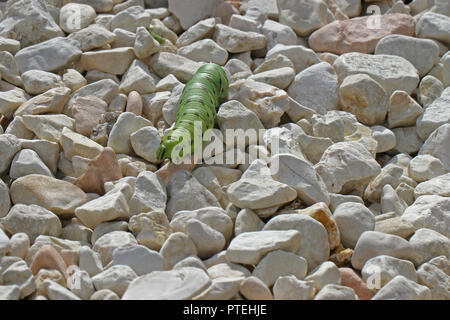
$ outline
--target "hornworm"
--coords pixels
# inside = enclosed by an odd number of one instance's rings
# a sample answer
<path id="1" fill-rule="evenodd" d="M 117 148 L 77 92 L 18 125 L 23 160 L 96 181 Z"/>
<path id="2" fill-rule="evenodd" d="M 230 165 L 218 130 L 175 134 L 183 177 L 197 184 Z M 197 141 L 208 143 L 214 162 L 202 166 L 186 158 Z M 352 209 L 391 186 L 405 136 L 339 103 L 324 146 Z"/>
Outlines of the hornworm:
<path id="1" fill-rule="evenodd" d="M 202 126 L 202 134 L 207 130 L 213 128 L 217 110 L 219 103 L 227 97 L 228 85 L 228 79 L 226 73 L 219 65 L 213 63 L 209 63 L 200 67 L 192 78 L 186 85 L 180 98 L 176 121 L 174 126 L 164 137 L 157 152 L 158 159 L 163 160 L 167 158 L 172 159 L 172 152 L 175 147 L 182 142 L 187 131 L 191 138 L 191 146 L 190 153 L 194 148 L 193 144 L 194 136 L 194 122 L 200 121 Z"/>

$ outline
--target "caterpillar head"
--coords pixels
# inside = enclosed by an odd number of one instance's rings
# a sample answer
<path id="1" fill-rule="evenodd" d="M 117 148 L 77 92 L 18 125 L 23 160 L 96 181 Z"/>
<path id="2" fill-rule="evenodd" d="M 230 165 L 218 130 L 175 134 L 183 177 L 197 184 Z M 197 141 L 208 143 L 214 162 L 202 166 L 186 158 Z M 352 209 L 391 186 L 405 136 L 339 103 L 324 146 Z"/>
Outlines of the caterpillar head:
<path id="1" fill-rule="evenodd" d="M 157 156 L 158 160 L 162 161 L 166 159 L 172 159 L 172 153 L 175 147 L 182 142 L 182 137 L 177 137 L 169 133 L 163 140 L 160 145 L 157 151 Z M 180 156 L 182 156 L 182 149 L 180 153 Z"/>
<path id="2" fill-rule="evenodd" d="M 178 144 L 178 141 L 171 140 L 167 140 L 165 141 L 160 145 L 157 151 L 157 154 L 158 160 L 162 161 L 168 158 L 170 159 L 173 148 Z"/>

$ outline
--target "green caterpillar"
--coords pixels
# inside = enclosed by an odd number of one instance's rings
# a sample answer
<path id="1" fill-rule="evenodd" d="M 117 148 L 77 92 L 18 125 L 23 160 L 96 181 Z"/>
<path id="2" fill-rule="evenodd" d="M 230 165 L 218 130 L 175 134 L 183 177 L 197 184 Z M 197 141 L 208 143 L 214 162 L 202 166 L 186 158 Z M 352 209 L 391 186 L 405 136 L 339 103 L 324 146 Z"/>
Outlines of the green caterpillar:
<path id="1" fill-rule="evenodd" d="M 166 39 L 160 36 L 156 33 L 152 31 L 151 32 L 151 33 L 154 39 L 158 41 L 159 44 L 163 44 L 164 43 Z"/>
<path id="2" fill-rule="evenodd" d="M 163 160 L 168 158 L 172 160 L 172 151 L 176 146 L 182 142 L 184 136 L 188 131 L 192 142 L 194 138 L 194 121 L 201 121 L 202 127 L 202 134 L 207 130 L 213 128 L 217 110 L 219 103 L 227 97 L 228 87 L 228 80 L 225 71 L 218 65 L 211 62 L 200 67 L 194 76 L 186 85 L 180 98 L 176 121 L 174 126 L 164 137 L 157 152 L 158 159 Z M 192 153 L 194 148 L 193 143 L 191 143 L 191 148 L 190 152 Z"/>

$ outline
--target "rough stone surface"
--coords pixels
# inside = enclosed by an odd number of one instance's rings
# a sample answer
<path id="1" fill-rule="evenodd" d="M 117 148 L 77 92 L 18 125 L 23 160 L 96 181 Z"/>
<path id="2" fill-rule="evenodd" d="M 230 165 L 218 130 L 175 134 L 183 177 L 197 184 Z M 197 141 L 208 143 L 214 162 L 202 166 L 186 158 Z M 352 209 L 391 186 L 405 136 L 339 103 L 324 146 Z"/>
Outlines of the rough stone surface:
<path id="1" fill-rule="evenodd" d="M 289 108 L 290 102 L 288 94 L 284 91 L 271 85 L 248 79 L 234 82 L 230 85 L 228 95 L 229 100 L 236 100 L 242 103 L 247 108 L 254 112 L 261 121 L 265 128 L 270 128 L 278 125 L 282 116 Z"/>
<path id="2" fill-rule="evenodd" d="M 297 192 L 292 188 L 285 184 L 270 179 L 262 180 L 248 178 L 246 179 L 242 179 L 232 184 L 228 187 L 227 192 L 231 202 L 238 207 L 242 208 L 257 209 L 262 209 L 271 207 L 292 201 L 296 198 Z"/>
<path id="3" fill-rule="evenodd" d="M 312 109 L 320 114 L 324 114 L 328 111 L 336 109 L 338 101 L 338 86 L 336 73 L 330 64 L 322 62 L 307 68 L 296 75 L 292 83 L 288 88 L 288 92 L 291 97 L 300 104 Z"/>
<path id="4" fill-rule="evenodd" d="M 353 268 L 360 270 L 369 259 L 381 255 L 387 255 L 401 259 L 410 257 L 413 249 L 410 243 L 404 239 L 397 236 L 374 231 L 366 231 L 360 237 L 355 247 L 351 261 Z"/>
<path id="5" fill-rule="evenodd" d="M 97 290 L 108 289 L 116 293 L 119 297 L 123 295 L 132 281 L 137 278 L 136 273 L 127 265 L 115 265 L 111 267 L 96 275 L 91 279 L 96 289 Z"/>
<path id="6" fill-rule="evenodd" d="M 275 283 L 273 287 L 273 295 L 275 300 L 311 300 L 314 296 L 317 290 L 314 286 L 312 281 L 305 281 L 297 279 L 294 275 L 290 275 L 286 276 L 280 276 Z"/>
<path id="7" fill-rule="evenodd" d="M 416 266 L 418 266 L 430 260 L 435 257 L 443 255 L 448 257 L 450 254 L 450 240 L 446 237 L 439 233 L 433 230 L 425 228 L 422 228 L 417 230 L 409 240 L 409 241 L 413 248 L 413 252 L 410 259 Z"/>
<path id="8" fill-rule="evenodd" d="M 12 38 L 20 42 L 22 47 L 25 47 L 42 42 L 49 39 L 60 36 L 63 36 L 63 33 L 51 15 L 46 5 L 46 1 L 40 0 L 35 1 L 29 0 L 18 0 L 9 2 L 4 13 L 4 18 L 0 24 L 0 35 L 8 38 Z"/>
<path id="9" fill-rule="evenodd" d="M 300 281 L 307 275 L 307 263 L 305 259 L 293 253 L 280 250 L 275 250 L 264 256 L 256 266 L 251 275 L 260 279 L 269 287 L 274 285 L 278 277 L 286 275 L 295 275 Z"/>
<path id="10" fill-rule="evenodd" d="M 442 93 L 440 97 L 435 100 L 426 108 L 421 116 L 417 120 L 417 132 L 420 138 L 423 140 L 427 139 L 433 131 L 442 125 L 450 123 L 450 117 L 446 111 L 446 107 L 450 100 L 450 88 L 447 87 Z"/>
<path id="11" fill-rule="evenodd" d="M 401 56 L 413 64 L 419 72 L 419 75 L 422 77 L 428 73 L 439 60 L 439 46 L 434 41 L 427 39 L 415 39 L 417 38 L 401 35 L 389 35 L 380 40 L 377 45 L 375 50 L 375 54 L 384 54 Z"/>
<path id="12" fill-rule="evenodd" d="M 72 62 L 76 61 L 80 56 L 82 52 L 79 48 L 79 44 L 77 41 L 61 37 L 57 37 L 22 49 L 15 55 L 15 59 L 21 73 L 31 70 L 40 70 L 49 72 L 56 71 L 63 68 Z"/>
<path id="13" fill-rule="evenodd" d="M 448 33 L 450 26 L 450 20 L 448 16 L 434 12 L 427 12 L 421 16 L 416 25 L 415 34 L 416 32 L 417 37 L 424 38 L 429 38 L 447 43 L 450 43 L 450 37 Z"/>
<path id="14" fill-rule="evenodd" d="M 349 112 L 355 115 L 360 122 L 367 125 L 383 124 L 388 110 L 388 96 L 382 86 L 366 74 L 354 74 L 346 77 L 339 87 L 339 97 L 342 110 Z"/>
<path id="15" fill-rule="evenodd" d="M 123 231 L 114 231 L 104 235 L 98 239 L 93 247 L 94 251 L 99 254 L 103 266 L 106 266 L 112 259 L 112 254 L 116 248 L 129 246 L 136 245 L 137 241 L 131 233 Z"/>
<path id="16" fill-rule="evenodd" d="M 279 0 L 277 1 L 279 12 L 279 19 L 280 23 L 290 26 L 299 36 L 308 36 L 315 30 L 335 20 L 335 19 L 332 13 L 328 8 L 324 1 L 318 0 L 309 0 L 301 2 L 290 0 Z"/>
<path id="17" fill-rule="evenodd" d="M 36 174 L 31 174 L 15 180 L 11 187 L 11 199 L 14 204 L 23 204 L 30 205 L 35 204 L 47 209 L 58 215 L 73 214 L 77 207 L 87 202 L 88 199 L 85 193 L 79 188 L 68 182 L 42 175 Z"/>
<path id="18" fill-rule="evenodd" d="M 205 272 L 197 268 L 190 267 L 187 267 L 176 270 L 164 271 L 156 271 L 146 275 L 139 277 L 132 281 L 122 297 L 123 300 L 186 300 L 191 299 L 201 293 L 211 285 L 211 280 Z"/>
<path id="19" fill-rule="evenodd" d="M 220 24 L 217 24 L 215 30 L 214 39 L 218 45 L 226 50 L 231 53 L 237 53 L 261 49 L 266 46 L 266 39 L 264 35 L 254 32 L 250 31 L 246 32 Z"/>
<path id="20" fill-rule="evenodd" d="M 449 198 L 436 195 L 425 195 L 416 199 L 414 203 L 406 209 L 401 218 L 411 223 L 416 229 L 423 228 L 431 229 L 440 233 L 448 237 L 450 234 L 449 230 L 450 220 L 449 210 L 450 202 Z"/>
<path id="21" fill-rule="evenodd" d="M 240 287 L 240 293 L 248 300 L 273 300 L 272 294 L 267 286 L 258 278 L 252 276 L 247 278 L 241 282 Z"/>
<path id="22" fill-rule="evenodd" d="M 355 189 L 358 185 L 366 183 L 380 172 L 380 167 L 365 148 L 361 144 L 354 142 L 339 142 L 326 149 L 319 163 L 315 165 L 316 172 L 321 176 L 327 187 L 328 191 L 336 193 L 344 190 Z M 336 163 L 342 163 L 342 165 L 336 165 Z"/>
<path id="23" fill-rule="evenodd" d="M 401 275 L 410 280 L 416 282 L 418 280 L 416 272 L 414 265 L 411 261 L 399 259 L 397 258 L 385 255 L 382 255 L 372 258 L 365 263 L 363 268 L 361 271 L 362 278 L 367 284 L 373 285 L 374 289 L 381 288 L 394 278 L 399 275 Z"/>
<path id="24" fill-rule="evenodd" d="M 311 48 L 316 51 L 331 52 L 337 54 L 341 54 L 350 52 L 373 53 L 377 44 L 382 38 L 391 34 L 402 34 L 411 37 L 414 33 L 414 20 L 410 15 L 394 13 L 396 14 L 384 14 L 377 20 L 370 16 L 353 18 L 348 20 L 337 20 L 319 29 L 311 35 L 308 42 Z M 379 23 L 382 27 L 372 27 L 375 23 Z"/>
<path id="25" fill-rule="evenodd" d="M 333 66 L 341 83 L 349 75 L 361 73 L 367 74 L 381 85 L 389 96 L 396 90 L 401 90 L 406 91 L 409 95 L 416 88 L 419 82 L 419 76 L 417 71 L 411 63 L 402 57 L 387 55 L 371 55 L 353 52 L 354 53 L 347 53 L 342 55 L 334 62 Z"/>
<path id="26" fill-rule="evenodd" d="M 328 284 L 318 292 L 314 298 L 314 300 L 358 300 L 358 298 L 355 292 L 352 288 L 349 287 L 336 284 Z"/>
<path id="27" fill-rule="evenodd" d="M 269 230 L 271 231 L 249 232 L 243 233 L 233 239 L 227 250 L 227 259 L 231 262 L 245 264 L 257 264 L 263 256 L 267 253 L 278 249 L 293 252 L 297 251 L 300 243 L 301 235 L 298 231 L 294 230 L 285 231 L 281 231 Z"/>
<path id="28" fill-rule="evenodd" d="M 312 270 L 321 263 L 327 260 L 330 254 L 330 248 L 327 231 L 322 224 L 311 217 L 303 214 L 281 214 L 274 217 L 267 222 L 263 230 L 263 231 L 276 230 L 280 231 L 295 230 L 301 234 L 301 239 L 297 251 L 293 251 L 298 255 L 306 259 L 308 263 L 308 270 Z"/>
<path id="29" fill-rule="evenodd" d="M 222 2 L 219 0 L 209 1 L 207 0 L 193 1 L 169 0 L 168 5 L 169 11 L 173 13 L 180 21 L 181 26 L 185 30 L 192 26 L 199 21 L 204 19 L 211 15 L 220 4 Z"/>
<path id="30" fill-rule="evenodd" d="M 373 231 L 375 227 L 375 217 L 371 211 L 362 204 L 349 202 L 340 204 L 334 211 L 333 216 L 339 228 L 340 233 L 343 246 L 347 248 L 354 248 L 357 243 L 360 236 L 366 231 Z"/>
<path id="31" fill-rule="evenodd" d="M 380 290 L 377 293 L 372 299 L 375 300 L 431 300 L 431 293 L 430 289 L 424 286 L 420 285 L 413 281 L 409 280 L 402 275 L 398 275 L 387 284 Z"/>

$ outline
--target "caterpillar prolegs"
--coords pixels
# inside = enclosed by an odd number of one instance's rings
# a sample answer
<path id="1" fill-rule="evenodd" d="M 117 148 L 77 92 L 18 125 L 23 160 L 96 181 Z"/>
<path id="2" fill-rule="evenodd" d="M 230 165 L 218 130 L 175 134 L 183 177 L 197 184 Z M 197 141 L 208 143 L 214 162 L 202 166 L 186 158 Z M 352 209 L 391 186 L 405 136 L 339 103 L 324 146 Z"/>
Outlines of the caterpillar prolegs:
<path id="1" fill-rule="evenodd" d="M 205 131 L 214 127 L 214 123 L 219 103 L 227 97 L 228 87 L 229 83 L 225 71 L 218 65 L 211 62 L 200 67 L 192 78 L 184 88 L 180 98 L 176 121 L 173 128 L 167 132 L 163 139 L 157 152 L 158 159 L 163 160 L 167 158 L 172 159 L 172 152 L 174 148 L 182 142 L 187 132 L 190 136 L 191 145 L 190 152 L 191 154 L 194 148 L 193 142 L 194 140 L 194 123 L 198 121 L 201 122 L 202 136 Z"/>

